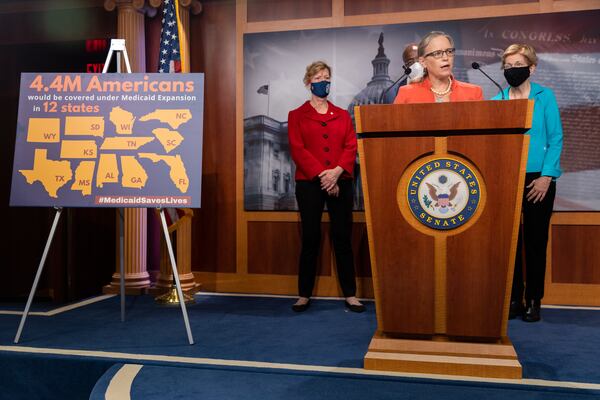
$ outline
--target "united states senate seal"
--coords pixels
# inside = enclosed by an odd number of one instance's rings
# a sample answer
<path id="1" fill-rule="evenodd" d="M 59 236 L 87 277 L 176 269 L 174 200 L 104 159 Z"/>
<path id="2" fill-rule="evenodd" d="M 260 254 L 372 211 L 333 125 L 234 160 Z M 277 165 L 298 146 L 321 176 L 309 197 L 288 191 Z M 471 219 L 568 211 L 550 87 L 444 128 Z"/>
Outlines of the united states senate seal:
<path id="1" fill-rule="evenodd" d="M 424 225 L 437 230 L 449 230 L 460 227 L 472 218 L 480 204 L 481 194 L 480 181 L 476 172 L 464 162 L 451 158 L 435 158 L 418 165 L 410 177 L 406 194 L 410 209 L 415 218 Z"/>

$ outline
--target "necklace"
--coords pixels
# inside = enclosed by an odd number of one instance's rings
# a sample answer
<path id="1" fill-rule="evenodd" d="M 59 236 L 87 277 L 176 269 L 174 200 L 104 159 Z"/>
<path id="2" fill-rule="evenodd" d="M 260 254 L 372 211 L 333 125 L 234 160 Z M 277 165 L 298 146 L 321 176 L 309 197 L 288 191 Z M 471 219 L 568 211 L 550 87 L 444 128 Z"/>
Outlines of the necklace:
<path id="1" fill-rule="evenodd" d="M 438 91 L 436 90 L 432 87 L 430 87 L 431 92 L 433 92 L 436 96 L 440 97 L 444 97 L 445 96 L 449 93 L 451 92 L 452 81 L 451 77 L 448 77 L 448 84 L 447 88 L 443 91 Z M 438 101 L 436 98 L 436 102 L 440 102 L 442 100 Z"/>

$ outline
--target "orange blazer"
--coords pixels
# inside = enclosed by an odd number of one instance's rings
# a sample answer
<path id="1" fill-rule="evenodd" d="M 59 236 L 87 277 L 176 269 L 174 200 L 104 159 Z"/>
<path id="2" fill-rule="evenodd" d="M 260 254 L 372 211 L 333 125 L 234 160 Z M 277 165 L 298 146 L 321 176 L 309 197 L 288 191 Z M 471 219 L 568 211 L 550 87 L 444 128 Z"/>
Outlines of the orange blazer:
<path id="1" fill-rule="evenodd" d="M 402 86 L 401 86 L 393 104 L 420 103 L 435 103 L 435 97 L 431 89 L 431 81 L 427 77 L 423 81 Z M 450 95 L 450 101 L 471 101 L 484 100 L 482 89 L 481 87 L 473 84 L 463 82 L 453 79 L 452 84 L 452 91 Z"/>

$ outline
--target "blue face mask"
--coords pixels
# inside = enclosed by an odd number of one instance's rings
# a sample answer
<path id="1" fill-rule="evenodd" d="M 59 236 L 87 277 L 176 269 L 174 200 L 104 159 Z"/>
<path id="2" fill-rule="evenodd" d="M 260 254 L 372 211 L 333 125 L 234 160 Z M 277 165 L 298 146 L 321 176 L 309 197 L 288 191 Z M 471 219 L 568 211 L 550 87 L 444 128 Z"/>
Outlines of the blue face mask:
<path id="1" fill-rule="evenodd" d="M 319 81 L 321 82 L 311 83 L 311 93 L 318 97 L 323 98 L 327 97 L 329 95 L 330 85 L 330 81 Z"/>

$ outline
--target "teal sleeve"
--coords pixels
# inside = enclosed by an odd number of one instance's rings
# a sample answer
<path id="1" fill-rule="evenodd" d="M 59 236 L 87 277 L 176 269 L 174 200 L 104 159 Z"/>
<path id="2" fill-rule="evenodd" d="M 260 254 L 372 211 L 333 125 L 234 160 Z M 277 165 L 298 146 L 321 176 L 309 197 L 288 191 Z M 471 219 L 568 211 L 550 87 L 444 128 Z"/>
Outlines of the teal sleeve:
<path id="1" fill-rule="evenodd" d="M 546 150 L 541 173 L 542 176 L 550 176 L 556 178 L 560 176 L 562 172 L 560 166 L 560 159 L 563 143 L 563 132 L 558 105 L 554 94 L 551 90 L 547 89 L 544 104 L 544 108 L 546 132 Z"/>

